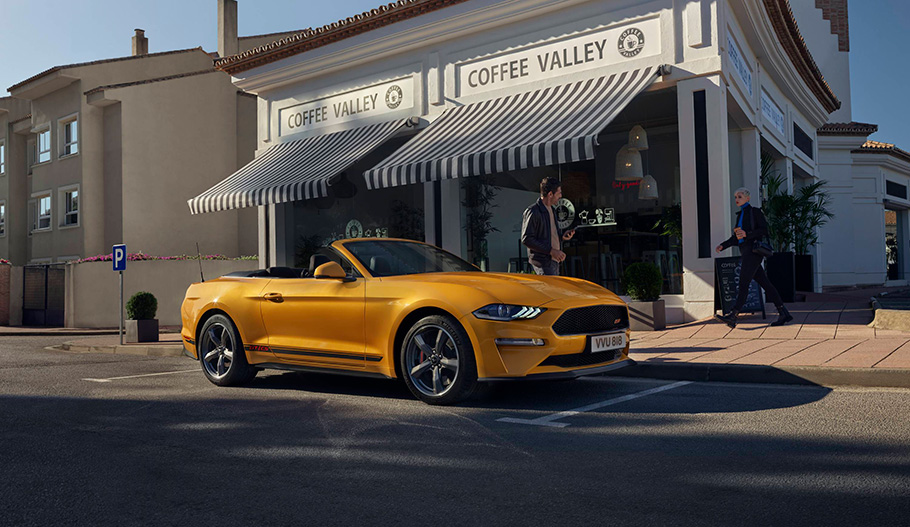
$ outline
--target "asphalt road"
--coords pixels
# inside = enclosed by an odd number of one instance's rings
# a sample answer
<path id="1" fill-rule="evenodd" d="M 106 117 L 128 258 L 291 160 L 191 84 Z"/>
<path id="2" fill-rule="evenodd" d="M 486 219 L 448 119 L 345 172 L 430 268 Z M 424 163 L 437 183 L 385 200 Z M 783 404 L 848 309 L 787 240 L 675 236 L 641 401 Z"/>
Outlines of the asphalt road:
<path id="1" fill-rule="evenodd" d="M 567 382 L 497 384 L 482 396 L 458 407 L 431 407 L 416 401 L 396 382 L 300 373 L 264 373 L 245 388 L 218 388 L 207 382 L 191 359 L 69 354 L 42 350 L 62 339 L 2 337 L 0 344 L 0 525 L 419 525 L 907 525 L 910 521 L 910 391 L 696 383 L 600 377 Z"/>

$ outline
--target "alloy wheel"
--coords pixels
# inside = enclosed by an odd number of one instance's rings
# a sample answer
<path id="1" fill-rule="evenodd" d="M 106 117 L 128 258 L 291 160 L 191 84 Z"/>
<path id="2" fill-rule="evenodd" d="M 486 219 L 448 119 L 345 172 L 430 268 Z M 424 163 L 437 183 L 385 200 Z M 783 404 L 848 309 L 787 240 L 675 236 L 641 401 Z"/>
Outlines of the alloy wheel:
<path id="1" fill-rule="evenodd" d="M 219 323 L 210 325 L 204 334 L 201 348 L 203 360 L 202 361 L 207 373 L 214 378 L 219 379 L 225 376 L 230 370 L 234 355 L 235 348 L 235 344 L 232 330 L 224 325 Z"/>
<path id="2" fill-rule="evenodd" d="M 435 325 L 428 325 L 421 328 L 409 341 L 406 349 L 405 366 L 411 381 L 420 392 L 428 396 L 435 397 L 441 396 L 448 392 L 454 385 L 459 373 L 459 349 L 451 334 L 442 327 Z"/>

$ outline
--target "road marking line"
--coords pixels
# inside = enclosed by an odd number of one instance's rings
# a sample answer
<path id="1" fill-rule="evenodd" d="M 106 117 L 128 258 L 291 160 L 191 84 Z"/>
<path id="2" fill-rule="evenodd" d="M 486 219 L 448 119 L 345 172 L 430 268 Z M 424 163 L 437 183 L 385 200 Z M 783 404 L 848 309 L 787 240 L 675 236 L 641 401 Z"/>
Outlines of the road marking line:
<path id="1" fill-rule="evenodd" d="M 501 418 L 496 421 L 540 426 L 557 427 L 564 427 L 569 426 L 569 423 L 553 422 L 559 419 L 613 405 L 691 384 L 691 381 L 682 381 L 643 391 L 592 404 L 574 409 L 560 412 L 534 419 L 508 418 Z"/>
<path id="2" fill-rule="evenodd" d="M 130 379 L 137 378 L 154 376 L 169 375 L 174 374 L 194 372 L 198 372 L 198 369 L 191 370 L 186 370 L 167 372 L 137 375 L 117 377 L 111 378 L 102 379 L 96 378 L 84 378 L 81 380 L 85 381 L 103 383 L 110 382 L 116 380 Z"/>

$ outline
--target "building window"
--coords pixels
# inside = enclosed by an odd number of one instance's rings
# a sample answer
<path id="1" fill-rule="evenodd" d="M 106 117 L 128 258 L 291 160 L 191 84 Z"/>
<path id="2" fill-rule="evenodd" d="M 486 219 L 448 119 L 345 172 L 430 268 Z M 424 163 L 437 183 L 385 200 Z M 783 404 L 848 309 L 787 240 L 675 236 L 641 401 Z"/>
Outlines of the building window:
<path id="1" fill-rule="evenodd" d="M 74 115 L 59 120 L 59 134 L 61 146 L 60 153 L 60 157 L 71 155 L 78 153 L 78 117 Z"/>
<path id="2" fill-rule="evenodd" d="M 79 187 L 77 185 L 59 189 L 60 217 L 60 227 L 78 226 L 79 222 Z"/>
<path id="3" fill-rule="evenodd" d="M 27 142 L 27 174 L 30 175 L 32 174 L 32 167 L 36 162 L 36 141 L 33 139 L 29 139 Z"/>
<path id="4" fill-rule="evenodd" d="M 32 230 L 37 231 L 50 230 L 51 228 L 52 215 L 51 202 L 51 196 L 48 192 L 47 194 L 38 194 L 34 195 L 36 206 L 36 214 L 35 219 L 32 225 Z"/>
<path id="5" fill-rule="evenodd" d="M 50 128 L 45 128 L 47 129 L 37 131 L 37 164 L 48 162 L 51 160 L 51 137 Z"/>
<path id="6" fill-rule="evenodd" d="M 5 145 L 5 141 L 0 141 L 0 176 L 6 173 Z"/>
<path id="7" fill-rule="evenodd" d="M 5 201 L 0 201 L 0 237 L 5 236 L 6 232 L 5 233 L 6 206 Z"/>
<path id="8" fill-rule="evenodd" d="M 811 159 L 813 159 L 813 140 L 796 123 L 793 123 L 794 141 L 794 146 L 805 154 Z"/>

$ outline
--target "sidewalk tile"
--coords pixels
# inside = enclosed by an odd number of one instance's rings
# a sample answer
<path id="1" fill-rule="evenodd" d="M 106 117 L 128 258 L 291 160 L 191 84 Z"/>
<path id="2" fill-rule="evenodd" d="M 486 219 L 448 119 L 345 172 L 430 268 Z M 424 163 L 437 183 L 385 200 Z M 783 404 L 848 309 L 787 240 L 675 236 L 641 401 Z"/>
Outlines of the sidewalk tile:
<path id="1" fill-rule="evenodd" d="M 706 324 L 703 328 L 693 335 L 693 338 L 723 338 L 730 332 L 730 328 L 722 323 L 714 321 Z"/>
<path id="2" fill-rule="evenodd" d="M 864 325 L 852 325 L 838 324 L 834 338 L 839 339 L 845 338 L 848 339 L 875 339 L 875 332 L 874 328 L 867 327 Z"/>
<path id="3" fill-rule="evenodd" d="M 737 323 L 737 326 L 728 333 L 724 338 L 735 338 L 758 339 L 768 327 L 769 320 L 761 321 L 760 315 L 756 321 L 753 317 L 745 321 Z"/>
<path id="4" fill-rule="evenodd" d="M 751 339 L 708 354 L 702 355 L 689 361 L 693 363 L 707 363 L 724 364 L 729 363 L 768 347 L 774 344 L 775 341 L 755 339 Z M 723 339 L 727 341 L 732 339 Z"/>
<path id="5" fill-rule="evenodd" d="M 884 359 L 873 366 L 876 368 L 910 368 L 910 343 L 908 343 L 903 345 Z"/>
<path id="6" fill-rule="evenodd" d="M 778 362 L 774 366 L 818 366 L 841 354 L 845 351 L 866 341 L 858 340 L 849 340 L 845 339 L 839 340 L 830 339 L 821 341 L 794 355 Z"/>
<path id="7" fill-rule="evenodd" d="M 705 324 L 692 323 L 691 325 L 667 330 L 664 337 L 671 338 L 691 338 L 699 331 L 703 328 Z"/>
<path id="8" fill-rule="evenodd" d="M 734 364 L 772 365 L 793 355 L 817 343 L 817 341 L 805 340 L 776 340 L 770 346 L 730 362 Z"/>
<path id="9" fill-rule="evenodd" d="M 649 362 L 693 362 L 698 358 L 702 356 L 726 349 L 733 346 L 746 342 L 752 342 L 752 340 L 746 339 L 716 339 L 699 345 L 674 347 L 668 350 L 669 352 L 661 356 L 649 360 Z"/>
<path id="10" fill-rule="evenodd" d="M 836 367 L 857 367 L 870 368 L 888 356 L 893 352 L 908 342 L 908 339 L 876 339 L 874 340 L 869 340 L 857 346 L 852 348 L 824 363 L 825 366 Z"/>
<path id="11" fill-rule="evenodd" d="M 834 339 L 837 327 L 836 321 L 829 325 L 803 324 L 796 337 L 796 339 L 812 339 L 816 340 L 821 339 Z"/>

